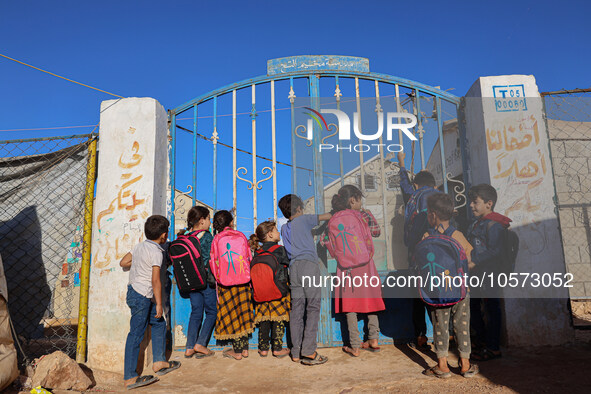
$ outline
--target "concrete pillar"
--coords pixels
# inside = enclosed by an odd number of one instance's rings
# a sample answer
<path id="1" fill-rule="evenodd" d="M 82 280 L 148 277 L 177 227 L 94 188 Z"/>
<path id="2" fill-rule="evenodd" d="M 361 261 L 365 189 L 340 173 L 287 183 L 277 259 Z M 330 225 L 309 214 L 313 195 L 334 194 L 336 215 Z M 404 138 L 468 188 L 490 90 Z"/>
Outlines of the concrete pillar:
<path id="1" fill-rule="evenodd" d="M 119 261 L 136 244 L 144 240 L 144 220 L 152 214 L 166 215 L 166 198 L 168 182 L 167 115 L 162 105 L 152 98 L 125 98 L 127 99 L 103 101 L 101 105 L 97 186 L 94 207 L 88 326 L 88 360 L 90 367 L 119 372 L 123 372 L 124 350 L 130 315 L 126 302 L 128 275 L 119 265 Z"/>
<path id="2" fill-rule="evenodd" d="M 540 94 L 534 77 L 523 75 L 480 77 L 470 89 L 465 98 L 464 111 L 468 160 L 468 180 L 470 184 L 489 183 L 497 189 L 498 201 L 494 210 L 513 219 L 512 227 L 520 237 L 520 248 L 515 272 L 549 274 L 557 273 L 564 279 L 565 265 L 556 210 L 554 202 L 556 195 L 549 151 L 549 141 Z M 533 288 L 528 285 L 524 288 L 504 289 L 504 313 L 507 345 L 522 345 L 561 344 L 572 340 L 574 335 L 567 305 L 568 293 L 566 288 Z"/>

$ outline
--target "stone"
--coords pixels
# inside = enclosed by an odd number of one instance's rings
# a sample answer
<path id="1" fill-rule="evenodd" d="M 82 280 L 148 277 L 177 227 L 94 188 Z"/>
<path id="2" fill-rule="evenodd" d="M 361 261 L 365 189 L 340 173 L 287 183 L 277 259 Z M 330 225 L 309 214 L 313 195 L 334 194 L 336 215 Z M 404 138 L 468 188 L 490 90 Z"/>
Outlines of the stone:
<path id="1" fill-rule="evenodd" d="M 74 390 L 81 391 L 85 391 L 92 385 L 92 381 L 84 372 L 77 362 L 61 351 L 57 351 L 40 359 L 36 367 L 32 380 L 32 386 L 35 387 L 41 386 L 48 389 Z"/>

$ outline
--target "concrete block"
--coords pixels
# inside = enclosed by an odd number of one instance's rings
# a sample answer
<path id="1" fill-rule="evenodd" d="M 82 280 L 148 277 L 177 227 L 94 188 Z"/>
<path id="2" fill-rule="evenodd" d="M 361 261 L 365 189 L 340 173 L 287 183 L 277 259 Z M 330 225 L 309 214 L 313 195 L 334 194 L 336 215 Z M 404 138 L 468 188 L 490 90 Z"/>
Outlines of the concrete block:
<path id="1" fill-rule="evenodd" d="M 575 227 L 574 219 L 572 209 L 570 208 L 560 208 L 559 210 L 559 214 L 560 224 L 561 228 L 574 227 Z"/>
<path id="2" fill-rule="evenodd" d="M 584 228 L 579 227 L 577 228 L 564 228 L 562 232 L 563 237 L 565 245 L 570 246 L 582 246 L 587 245 L 587 234 Z"/>
<path id="3" fill-rule="evenodd" d="M 585 282 L 570 282 L 571 288 L 569 288 L 569 295 L 571 299 L 581 298 L 586 296 Z"/>
<path id="4" fill-rule="evenodd" d="M 565 263 L 568 270 L 571 265 L 575 264 L 579 264 L 581 261 L 579 250 L 579 246 L 565 245 L 564 248 L 565 259 Z"/>
<path id="5" fill-rule="evenodd" d="M 573 282 L 591 282 L 591 264 L 581 263 L 576 264 L 567 264 L 567 271 L 573 275 Z"/>
<path id="6" fill-rule="evenodd" d="M 588 243 L 587 245 L 582 246 L 584 245 L 579 246 L 579 250 L 580 262 L 583 263 L 591 263 L 591 258 L 590 247 Z"/>
<path id="7" fill-rule="evenodd" d="M 561 175 L 585 175 L 589 174 L 589 170 L 588 159 L 583 157 L 568 158 L 564 157 L 554 161 L 556 167 L 555 173 Z"/>
<path id="8" fill-rule="evenodd" d="M 564 141 L 565 153 L 567 158 L 574 158 L 578 157 L 585 158 L 591 157 L 591 141 L 581 140 L 573 140 L 569 141 Z"/>
<path id="9" fill-rule="evenodd" d="M 584 296 L 587 297 L 591 297 L 591 282 L 588 282 L 584 283 Z"/>
<path id="10" fill-rule="evenodd" d="M 560 141 L 552 140 L 550 141 L 551 153 L 551 154 L 554 160 L 556 160 L 556 158 L 562 158 L 566 156 L 565 149 L 564 141 Z"/>

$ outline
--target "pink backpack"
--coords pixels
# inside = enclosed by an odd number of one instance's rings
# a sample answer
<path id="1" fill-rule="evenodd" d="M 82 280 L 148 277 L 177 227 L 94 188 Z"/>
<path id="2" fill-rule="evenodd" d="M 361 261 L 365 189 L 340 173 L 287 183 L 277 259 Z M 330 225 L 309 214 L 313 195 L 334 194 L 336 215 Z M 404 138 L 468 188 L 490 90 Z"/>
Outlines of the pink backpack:
<path id="1" fill-rule="evenodd" d="M 369 226 L 365 221 L 359 211 L 349 209 L 340 211 L 333 215 L 328 224 L 328 240 L 327 247 L 332 257 L 336 259 L 339 266 L 345 270 L 362 266 L 368 264 L 374 256 L 374 247 Z"/>
<path id="2" fill-rule="evenodd" d="M 250 273 L 251 251 L 245 235 L 238 231 L 227 228 L 214 237 L 211 248 L 210 261 L 210 267 L 218 283 L 224 286 L 230 286 L 246 284 L 250 281 Z"/>

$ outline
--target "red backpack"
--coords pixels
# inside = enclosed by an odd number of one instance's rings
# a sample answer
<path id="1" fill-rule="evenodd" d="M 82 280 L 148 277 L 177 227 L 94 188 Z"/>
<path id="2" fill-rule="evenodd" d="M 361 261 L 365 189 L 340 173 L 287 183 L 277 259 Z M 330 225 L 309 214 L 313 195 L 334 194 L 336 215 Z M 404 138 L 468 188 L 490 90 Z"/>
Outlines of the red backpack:
<path id="1" fill-rule="evenodd" d="M 251 262 L 250 269 L 251 280 L 254 292 L 254 300 L 257 302 L 264 302 L 278 300 L 286 296 L 289 290 L 287 282 L 286 268 L 279 263 L 273 252 L 278 249 L 281 245 L 275 245 L 267 250 L 260 249 L 256 252 L 254 257 Z"/>
<path id="2" fill-rule="evenodd" d="M 332 257 L 336 259 L 339 266 L 345 270 L 362 266 L 368 264 L 374 256 L 374 249 L 369 226 L 362 216 L 360 212 L 352 209 L 347 209 L 338 212 L 333 215 L 328 224 L 328 240 L 327 247 Z"/>

